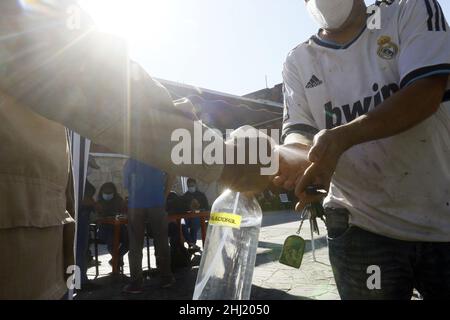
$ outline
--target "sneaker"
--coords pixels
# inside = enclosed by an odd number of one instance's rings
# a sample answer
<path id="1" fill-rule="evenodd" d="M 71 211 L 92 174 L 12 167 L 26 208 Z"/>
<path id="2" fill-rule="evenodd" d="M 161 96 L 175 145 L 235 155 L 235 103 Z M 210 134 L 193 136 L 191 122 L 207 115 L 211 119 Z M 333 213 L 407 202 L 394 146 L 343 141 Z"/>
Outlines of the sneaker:
<path id="1" fill-rule="evenodd" d="M 176 280 L 174 276 L 166 276 L 161 278 L 160 287 L 164 289 L 166 289 L 172 287 L 176 282 Z"/>
<path id="2" fill-rule="evenodd" d="M 142 294 L 144 291 L 143 286 L 141 285 L 131 283 L 127 285 L 122 289 L 123 294 L 124 293 L 129 294 Z"/>

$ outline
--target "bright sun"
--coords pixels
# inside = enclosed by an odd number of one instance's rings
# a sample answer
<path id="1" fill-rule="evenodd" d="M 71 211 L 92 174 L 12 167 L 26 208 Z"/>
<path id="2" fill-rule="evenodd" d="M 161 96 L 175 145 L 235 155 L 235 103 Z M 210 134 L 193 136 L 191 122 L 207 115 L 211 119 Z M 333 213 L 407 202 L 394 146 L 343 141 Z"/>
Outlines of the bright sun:
<path id="1" fill-rule="evenodd" d="M 115 34 L 126 39 L 131 42 L 141 41 L 147 39 L 156 42 L 163 36 L 165 28 L 171 15 L 170 1 L 166 0 L 80 0 L 79 3 L 92 17 L 101 31 Z"/>

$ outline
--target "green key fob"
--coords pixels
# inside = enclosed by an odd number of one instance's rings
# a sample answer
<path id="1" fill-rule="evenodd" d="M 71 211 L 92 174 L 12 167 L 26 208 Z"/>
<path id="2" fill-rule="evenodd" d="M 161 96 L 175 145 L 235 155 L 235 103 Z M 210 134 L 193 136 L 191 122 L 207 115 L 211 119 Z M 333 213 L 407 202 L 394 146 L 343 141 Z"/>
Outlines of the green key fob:
<path id="1" fill-rule="evenodd" d="M 301 265 L 303 257 L 305 250 L 305 240 L 299 236 L 294 235 L 287 238 L 284 244 L 282 252 L 279 261 L 282 264 L 295 268 L 299 269 Z"/>

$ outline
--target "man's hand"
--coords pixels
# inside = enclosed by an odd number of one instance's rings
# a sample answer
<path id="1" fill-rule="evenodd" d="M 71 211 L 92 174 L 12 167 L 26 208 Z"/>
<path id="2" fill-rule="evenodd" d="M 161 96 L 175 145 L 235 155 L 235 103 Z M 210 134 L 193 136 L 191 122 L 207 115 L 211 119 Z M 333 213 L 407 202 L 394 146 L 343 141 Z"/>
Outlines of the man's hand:
<path id="1" fill-rule="evenodd" d="M 268 187 L 272 181 L 274 187 L 290 190 L 293 190 L 298 180 L 312 163 L 308 159 L 308 153 L 311 146 L 301 143 L 293 142 L 280 146 L 274 144 L 270 137 L 260 134 L 257 139 L 262 139 L 262 141 L 266 141 L 272 150 L 273 154 L 272 159 L 278 158 L 278 169 L 276 174 L 272 176 L 261 175 L 261 165 L 229 165 L 225 166 L 224 173 L 221 180 L 224 184 L 237 191 L 262 191 Z M 227 143 L 227 147 L 236 148 L 234 141 L 230 140 Z M 256 138 L 250 136 L 250 140 Z"/>
<path id="2" fill-rule="evenodd" d="M 319 185 L 324 187 L 324 189 L 329 190 L 332 177 L 335 171 L 340 158 L 347 148 L 347 143 L 343 136 L 341 136 L 339 130 L 323 130 L 315 136 L 313 146 L 310 151 L 308 157 L 312 163 L 304 173 L 304 175 L 299 177 L 296 184 L 295 193 L 300 200 L 296 208 L 297 210 L 301 210 L 308 204 L 321 201 L 324 195 L 317 196 L 307 195 L 306 192 L 306 188 L 313 185 Z"/>
<path id="3" fill-rule="evenodd" d="M 260 149 L 265 144 L 267 153 L 265 156 L 274 160 L 276 144 L 273 139 L 267 135 L 249 126 L 245 126 L 233 132 L 230 139 L 226 141 L 226 153 L 234 154 L 234 159 L 227 159 L 227 163 L 224 167 L 222 175 L 219 182 L 236 191 L 241 192 L 252 192 L 256 193 L 264 191 L 269 185 L 271 176 L 262 174 L 262 168 L 269 166 L 263 162 L 260 156 Z M 245 152 L 245 159 L 244 164 L 239 164 L 238 160 L 242 160 L 243 152 Z M 249 146 L 251 145 L 255 146 L 255 143 L 258 147 L 257 154 L 254 154 L 255 150 Z M 256 163 L 251 163 L 250 159 L 256 156 Z"/>
<path id="4" fill-rule="evenodd" d="M 222 184 L 235 191 L 242 192 L 262 192 L 269 186 L 270 182 L 270 176 L 262 175 L 261 170 L 262 166 L 258 164 L 244 164 L 240 165 L 235 163 L 233 164 L 225 164 L 222 175 L 219 181 Z M 235 148 L 235 153 L 237 150 L 233 144 L 227 143 L 227 148 Z"/>
<path id="5" fill-rule="evenodd" d="M 310 148 L 309 146 L 299 143 L 291 143 L 285 145 L 279 146 L 275 148 L 276 155 L 279 157 L 279 169 L 277 174 L 272 177 L 272 181 L 275 186 L 281 188 L 288 190 L 293 190 L 298 179 L 303 175 L 305 171 L 312 163 L 308 160 L 308 152 Z"/>

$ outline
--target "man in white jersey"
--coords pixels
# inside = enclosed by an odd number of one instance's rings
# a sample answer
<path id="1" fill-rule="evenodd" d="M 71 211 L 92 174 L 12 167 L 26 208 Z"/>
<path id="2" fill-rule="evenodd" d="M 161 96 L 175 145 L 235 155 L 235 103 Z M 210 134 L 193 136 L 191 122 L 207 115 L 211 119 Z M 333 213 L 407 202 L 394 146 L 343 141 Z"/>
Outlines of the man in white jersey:
<path id="1" fill-rule="evenodd" d="M 319 33 L 290 52 L 284 67 L 285 100 L 284 141 L 294 149 L 312 145 L 309 156 L 312 165 L 304 172 L 292 166 L 290 175 L 284 174 L 275 178 L 275 184 L 291 188 L 296 187 L 296 193 L 301 199 L 299 209 L 318 198 L 305 195 L 306 186 L 323 185 L 330 191 L 324 201 L 329 239 L 330 259 L 340 295 L 344 299 L 410 299 L 415 287 L 426 298 L 450 298 L 450 89 L 448 78 L 450 71 L 450 30 L 438 0 L 412 0 L 378 1 L 372 15 L 368 15 L 364 0 L 306 0 L 306 6 L 320 27 Z M 381 286 L 367 280 L 374 272 L 370 270 L 380 270 Z M 381 28 L 368 28 L 377 23 Z"/>

